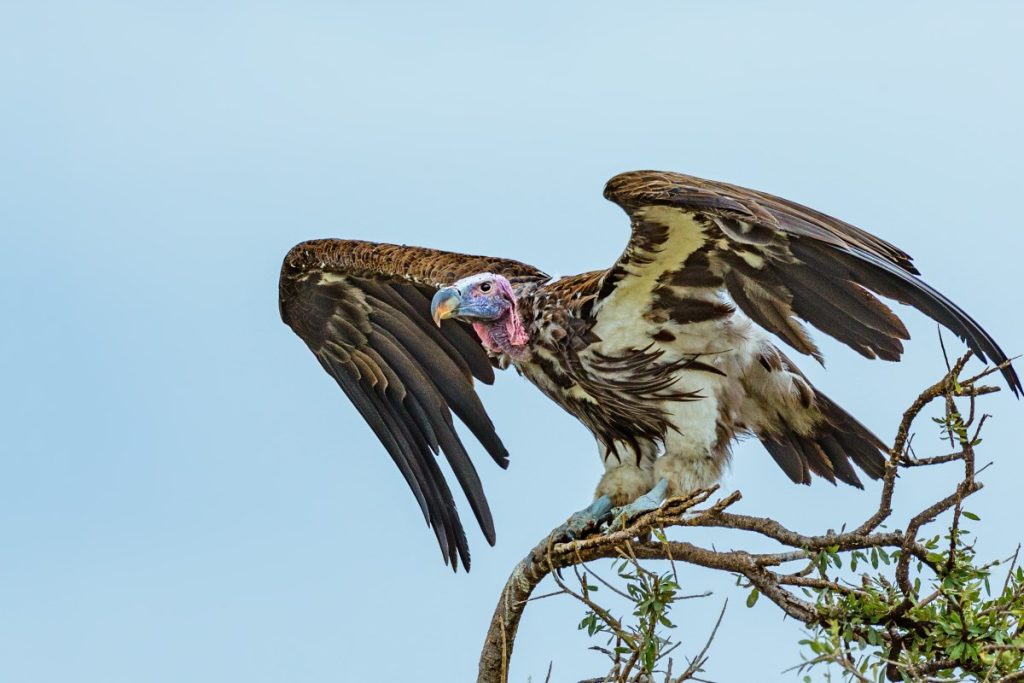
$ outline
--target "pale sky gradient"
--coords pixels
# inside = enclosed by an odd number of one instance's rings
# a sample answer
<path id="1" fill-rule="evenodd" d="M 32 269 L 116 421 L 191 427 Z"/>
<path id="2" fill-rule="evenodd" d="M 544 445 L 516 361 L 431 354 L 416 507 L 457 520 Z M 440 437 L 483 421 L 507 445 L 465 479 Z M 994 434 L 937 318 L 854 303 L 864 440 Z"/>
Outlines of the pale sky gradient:
<path id="1" fill-rule="evenodd" d="M 296 241 L 319 236 L 362 238 L 513 257 L 563 275 L 609 265 L 629 234 L 623 214 L 600 197 L 605 179 L 622 170 L 660 168 L 731 181 L 795 199 L 869 229 L 912 253 L 926 278 L 979 319 L 1011 355 L 1024 352 L 1021 184 L 1024 172 L 1024 6 L 1017 2 L 518 2 L 90 2 L 5 2 L 0 8 L 0 300 L 7 326 L 0 339 L 0 676 L 5 683 L 309 682 L 370 680 L 473 681 L 479 647 L 498 592 L 514 562 L 553 526 L 587 502 L 601 471 L 593 442 L 583 428 L 512 373 L 481 393 L 513 459 L 508 472 L 498 470 L 475 443 L 472 449 L 497 521 L 497 548 L 469 529 L 475 564 L 470 575 L 450 573 L 397 470 L 337 387 L 277 316 L 276 291 L 280 259 Z M 724 597 L 732 599 L 707 672 L 714 681 L 794 681 L 800 629 L 764 600 L 748 611 L 730 579 L 690 567 L 682 576 L 687 592 L 716 591 L 674 615 L 689 653 L 698 650 Z M 870 362 L 820 335 L 829 370 L 803 362 L 814 381 L 884 438 L 891 439 L 900 412 L 943 368 L 933 323 L 902 308 L 914 338 L 901 365 Z M 740 445 L 725 487 L 744 491 L 739 511 L 769 515 L 816 533 L 868 514 L 879 490 L 792 485 L 756 442 Z M 983 517 L 982 556 L 1005 556 L 1020 542 L 1021 405 L 1003 394 L 983 404 L 993 415 L 981 456 L 995 461 L 972 508 Z M 583 610 L 568 601 L 544 600 L 530 607 L 513 664 L 512 681 L 541 681 L 552 658 L 556 683 L 602 674 L 605 665 L 575 628 Z M 903 477 L 901 506 L 939 496 L 950 476 L 915 472 Z M 916 443 L 927 453 L 943 448 L 926 422 Z M 717 531 L 696 539 L 726 549 L 740 539 Z"/>

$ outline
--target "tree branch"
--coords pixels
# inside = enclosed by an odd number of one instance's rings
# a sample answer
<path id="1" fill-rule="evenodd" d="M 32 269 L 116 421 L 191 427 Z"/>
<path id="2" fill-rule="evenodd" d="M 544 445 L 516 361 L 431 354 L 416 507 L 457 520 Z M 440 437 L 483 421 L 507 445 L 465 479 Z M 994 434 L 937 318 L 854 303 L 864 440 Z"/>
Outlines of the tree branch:
<path id="1" fill-rule="evenodd" d="M 845 638 L 877 638 L 888 647 L 891 680 L 899 680 L 899 658 L 909 634 L 924 628 L 913 615 L 935 606 L 934 602 L 947 596 L 942 589 L 922 600 L 910 579 L 910 562 L 915 559 L 939 578 L 950 575 L 958 561 L 958 527 L 963 501 L 983 487 L 975 479 L 974 446 L 979 439 L 967 431 L 975 421 L 975 398 L 996 389 L 974 385 L 986 372 L 965 381 L 958 379 L 970 357 L 969 353 L 955 362 L 944 377 L 923 391 L 903 414 L 887 463 L 877 509 L 852 531 L 805 534 L 788 528 L 773 519 L 734 513 L 728 510 L 743 498 L 738 490 L 704 507 L 718 489 L 717 485 L 666 501 L 662 507 L 634 518 L 624 528 L 566 543 L 549 534 L 513 570 L 501 593 L 487 633 L 479 665 L 478 683 L 507 683 L 509 663 L 522 614 L 535 588 L 551 573 L 562 590 L 584 603 L 621 641 L 635 649 L 626 669 L 628 674 L 640 654 L 619 622 L 589 597 L 586 580 L 581 576 L 582 592 L 571 590 L 557 574 L 563 568 L 576 567 L 597 559 L 665 560 L 684 563 L 736 574 L 786 614 L 811 627 L 827 628 L 842 616 L 840 602 L 820 597 L 835 595 L 854 601 L 873 595 L 872 590 L 853 587 L 827 575 L 830 559 L 844 553 L 863 556 L 863 551 L 896 555 L 895 587 L 879 577 L 883 589 L 893 594 L 893 602 L 876 619 L 877 624 L 891 626 L 875 631 L 871 622 L 854 627 Z M 909 520 L 905 531 L 876 531 L 891 516 L 898 469 L 963 461 L 964 477 L 953 492 L 921 510 Z M 772 539 L 787 549 L 780 552 L 757 553 L 740 550 L 721 551 L 666 538 L 663 531 L 672 527 L 729 528 Z M 944 429 L 960 450 L 949 455 L 922 460 L 910 456 L 911 427 L 924 408 L 940 398 L 945 403 Z M 950 509 L 954 511 L 949 553 L 937 562 L 936 551 L 917 538 L 922 528 Z M 964 665 L 960 660 L 937 659 L 929 663 L 904 666 L 902 671 L 916 681 L 942 670 Z M 692 680 L 705 661 L 710 639 L 679 678 L 671 678 L 671 663 L 665 681 Z M 864 678 L 847 655 L 825 658 L 839 664 L 855 681 Z M 957 411 L 953 398 L 966 397 L 971 404 L 966 422 Z M 785 574 L 780 568 L 797 560 L 807 563 L 802 570 Z M 819 594 L 818 602 L 810 602 L 793 591 L 808 589 Z M 1003 681 L 1021 680 L 1004 676 Z"/>

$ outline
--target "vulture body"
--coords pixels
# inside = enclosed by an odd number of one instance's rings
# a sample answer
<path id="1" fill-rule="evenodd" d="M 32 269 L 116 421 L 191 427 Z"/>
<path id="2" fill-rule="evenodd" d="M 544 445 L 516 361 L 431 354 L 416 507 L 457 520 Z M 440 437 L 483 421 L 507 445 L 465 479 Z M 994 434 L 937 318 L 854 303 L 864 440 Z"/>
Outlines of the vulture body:
<path id="1" fill-rule="evenodd" d="M 868 357 L 898 361 L 909 333 L 899 319 L 875 294 L 915 307 L 959 336 L 981 359 L 1002 365 L 1008 358 L 990 336 L 964 311 L 921 280 L 908 254 L 869 233 L 801 205 L 765 193 L 675 173 L 638 171 L 612 177 L 603 194 L 627 212 L 633 232 L 624 252 L 609 269 L 554 280 L 534 267 L 511 260 L 352 240 L 317 239 L 296 245 L 285 257 L 280 280 L 281 318 L 302 338 L 369 424 L 401 471 L 435 534 L 447 563 L 469 567 L 469 551 L 454 499 L 435 457 L 443 451 L 487 540 L 494 544 L 495 528 L 477 473 L 453 425 L 454 412 L 502 468 L 509 457 L 473 387 L 474 379 L 491 384 L 495 369 L 511 366 L 592 431 L 606 469 L 595 494 L 619 505 L 630 503 L 662 480 L 671 495 L 715 483 L 729 460 L 731 441 L 743 434 L 755 434 L 791 481 L 809 485 L 812 475 L 861 487 L 858 470 L 873 479 L 883 475 L 885 445 L 854 418 L 814 387 L 773 341 L 772 334 L 800 353 L 822 358 L 799 318 Z M 1002 374 L 1018 397 L 1022 385 L 1011 367 Z"/>

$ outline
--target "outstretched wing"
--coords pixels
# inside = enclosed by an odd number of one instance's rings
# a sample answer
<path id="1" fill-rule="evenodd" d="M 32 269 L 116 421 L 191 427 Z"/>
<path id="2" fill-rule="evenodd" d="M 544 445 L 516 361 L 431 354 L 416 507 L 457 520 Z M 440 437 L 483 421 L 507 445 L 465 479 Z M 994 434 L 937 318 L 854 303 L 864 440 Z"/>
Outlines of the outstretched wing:
<path id="1" fill-rule="evenodd" d="M 988 333 L 961 308 L 920 279 L 909 255 L 887 242 L 849 224 L 793 202 L 758 191 L 674 173 L 641 171 L 618 174 L 606 184 L 605 197 L 621 206 L 631 218 L 632 237 L 623 255 L 602 281 L 598 301 L 624 286 L 646 286 L 655 297 L 662 286 L 668 298 L 672 283 L 722 287 L 750 318 L 801 352 L 820 358 L 820 353 L 797 318 L 802 319 L 868 357 L 898 360 L 904 350 L 901 341 L 909 338 L 906 327 L 872 292 L 913 306 L 956 334 L 982 359 L 1001 365 L 1008 358 Z M 1017 375 L 1009 365 L 1002 372 L 1012 391 L 1019 396 L 1023 388 Z"/>
<path id="2" fill-rule="evenodd" d="M 417 500 L 429 526 L 433 528 L 446 562 L 457 568 L 460 557 L 467 570 L 471 564 L 466 539 L 451 492 L 434 456 L 443 451 L 489 543 L 495 543 L 494 523 L 477 474 L 454 428 L 452 411 L 462 420 L 499 465 L 506 468 L 509 457 L 473 387 L 473 377 L 490 385 L 495 377 L 487 354 L 470 328 L 450 319 L 437 328 L 430 318 L 430 299 L 437 289 L 476 272 L 501 273 L 512 281 L 548 277 L 536 269 L 514 261 L 458 254 L 428 249 L 358 241 L 325 239 L 304 242 L 291 249 L 283 261 L 279 287 L 281 318 L 302 338 L 366 420 L 399 468 Z"/>

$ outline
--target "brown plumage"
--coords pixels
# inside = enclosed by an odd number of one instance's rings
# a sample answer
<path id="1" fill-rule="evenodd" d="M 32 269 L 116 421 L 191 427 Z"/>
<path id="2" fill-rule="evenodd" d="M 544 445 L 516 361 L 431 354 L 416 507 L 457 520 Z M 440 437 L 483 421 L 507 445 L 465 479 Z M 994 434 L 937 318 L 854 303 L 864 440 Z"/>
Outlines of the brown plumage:
<path id="1" fill-rule="evenodd" d="M 605 197 L 620 205 L 630 217 L 633 234 L 623 254 L 609 269 L 553 280 L 532 266 L 510 260 L 351 240 L 316 240 L 299 244 L 286 255 L 280 279 L 280 313 L 346 393 L 401 470 L 436 535 L 446 561 L 469 565 L 469 551 L 452 495 L 434 457 L 444 452 L 488 541 L 494 543 L 494 525 L 477 474 L 453 426 L 452 412 L 461 419 L 501 467 L 509 458 L 473 388 L 473 378 L 491 384 L 494 368 L 512 366 L 595 433 L 607 471 L 597 490 L 622 503 L 643 492 L 657 478 L 668 478 L 674 491 L 710 483 L 720 475 L 735 436 L 753 432 L 792 481 L 810 483 L 810 473 L 860 486 L 853 464 L 875 479 L 882 473 L 882 442 L 814 387 L 755 325 L 774 334 L 799 352 L 821 358 L 801 319 L 870 358 L 899 359 L 908 334 L 901 321 L 874 293 L 912 305 L 960 336 L 979 357 L 1002 364 L 1006 354 L 972 318 L 921 280 L 907 253 L 853 226 L 773 195 L 673 173 L 642 171 L 615 176 L 605 188 Z M 457 316 L 436 327 L 431 318 L 431 299 L 442 287 L 493 305 L 499 294 L 488 291 L 491 280 L 509 285 L 511 314 L 527 335 L 522 345 L 492 318 Z M 1002 371 L 1015 395 L 1022 389 L 1014 370 Z"/>
<path id="2" fill-rule="evenodd" d="M 438 287 L 472 273 L 495 269 L 527 282 L 547 279 L 539 270 L 509 260 L 459 255 L 427 249 L 342 240 L 316 240 L 296 245 L 285 258 L 280 279 L 280 309 L 283 320 L 305 341 L 328 373 L 332 375 L 380 439 L 409 484 L 446 557 L 455 567 L 460 556 L 468 563 L 468 548 L 451 492 L 433 456 L 440 450 L 445 454 L 487 539 L 493 543 L 495 534 L 492 518 L 475 470 L 455 430 L 451 417 L 453 411 L 469 428 L 499 465 L 506 468 L 509 458 L 472 386 L 473 377 L 489 385 L 495 379 L 488 356 L 467 326 L 450 320 L 438 330 L 430 319 L 429 300 Z"/>

